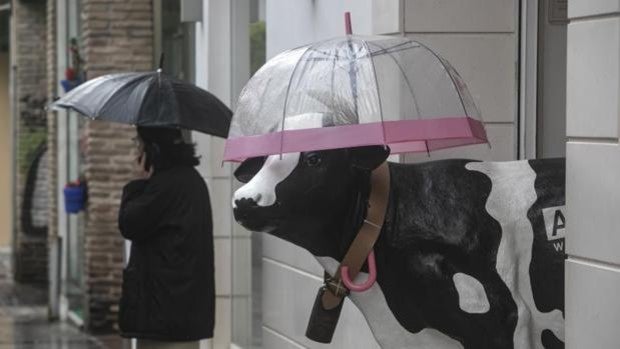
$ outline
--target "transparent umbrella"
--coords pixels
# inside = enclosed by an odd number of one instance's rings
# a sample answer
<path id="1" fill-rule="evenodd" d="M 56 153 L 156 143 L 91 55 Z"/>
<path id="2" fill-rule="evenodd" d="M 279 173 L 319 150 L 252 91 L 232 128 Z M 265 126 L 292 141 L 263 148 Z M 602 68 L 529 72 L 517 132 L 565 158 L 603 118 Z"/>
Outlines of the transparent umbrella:
<path id="1" fill-rule="evenodd" d="M 486 133 L 477 108 L 462 78 L 448 62 L 423 44 L 404 37 L 347 35 L 286 51 L 269 60 L 250 80 L 241 92 L 228 136 L 224 156 L 225 160 L 240 161 L 253 157 L 292 152 L 374 145 L 388 145 L 392 153 L 415 152 L 428 152 L 439 149 L 487 142 Z"/>

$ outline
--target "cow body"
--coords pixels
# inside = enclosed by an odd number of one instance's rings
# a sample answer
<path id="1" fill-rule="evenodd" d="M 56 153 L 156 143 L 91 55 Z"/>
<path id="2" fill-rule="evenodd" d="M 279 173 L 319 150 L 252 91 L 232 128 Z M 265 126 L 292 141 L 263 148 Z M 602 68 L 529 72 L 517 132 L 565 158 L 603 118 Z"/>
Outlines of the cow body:
<path id="1" fill-rule="evenodd" d="M 542 160 L 503 162 L 478 162 L 466 160 L 445 160 L 420 164 L 390 164 L 391 186 L 386 218 L 375 248 L 378 282 L 368 291 L 350 294 L 350 298 L 364 314 L 378 342 L 385 348 L 417 347 L 425 348 L 563 348 L 563 277 L 564 253 L 563 248 L 564 160 Z M 346 171 L 347 166 L 357 158 L 343 150 L 317 152 L 322 159 L 318 166 L 309 166 L 306 153 L 280 160 L 270 156 L 249 184 L 235 193 L 235 217 L 245 226 L 273 234 L 309 250 L 329 273 L 333 273 L 362 223 L 369 191 L 368 166 Z M 280 170 L 266 173 L 269 180 L 259 178 L 278 161 L 288 161 L 288 167 L 282 162 Z M 252 181 L 266 183 L 271 189 L 256 193 L 260 186 Z"/>

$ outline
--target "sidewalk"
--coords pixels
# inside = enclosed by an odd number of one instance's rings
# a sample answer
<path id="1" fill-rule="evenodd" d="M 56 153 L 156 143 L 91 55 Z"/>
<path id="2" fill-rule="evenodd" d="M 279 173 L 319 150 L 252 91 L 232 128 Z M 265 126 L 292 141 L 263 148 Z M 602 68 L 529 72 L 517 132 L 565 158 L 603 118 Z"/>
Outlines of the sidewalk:
<path id="1" fill-rule="evenodd" d="M 70 324 L 61 322 L 48 322 L 47 317 L 47 294 L 45 289 L 24 285 L 13 284 L 10 274 L 10 255 L 0 252 L 0 349 L 19 348 L 29 349 L 33 348 L 48 349 L 81 348 L 116 349 L 122 347 L 120 340 L 114 336 L 108 338 L 97 338 L 84 333 Z"/>

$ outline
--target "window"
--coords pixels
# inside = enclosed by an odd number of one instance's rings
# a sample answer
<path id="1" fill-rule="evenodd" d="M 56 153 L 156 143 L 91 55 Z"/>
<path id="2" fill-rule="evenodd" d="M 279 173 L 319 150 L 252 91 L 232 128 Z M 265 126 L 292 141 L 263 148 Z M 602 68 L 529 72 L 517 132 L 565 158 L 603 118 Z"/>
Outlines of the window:
<path id="1" fill-rule="evenodd" d="M 194 23 L 182 23 L 180 19 L 181 17 L 180 0 L 159 0 L 154 2 L 155 10 L 156 41 L 155 44 L 155 62 L 159 62 L 160 55 L 162 52 L 165 56 L 162 68 L 164 72 L 183 80 L 193 82 L 195 78 L 194 67 Z"/>

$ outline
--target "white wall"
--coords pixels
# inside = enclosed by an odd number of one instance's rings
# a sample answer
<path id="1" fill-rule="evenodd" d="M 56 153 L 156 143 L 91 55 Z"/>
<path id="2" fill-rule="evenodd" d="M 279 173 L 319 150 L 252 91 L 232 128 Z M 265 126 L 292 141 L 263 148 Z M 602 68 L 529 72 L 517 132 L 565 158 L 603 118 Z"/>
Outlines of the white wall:
<path id="1" fill-rule="evenodd" d="M 433 152 L 429 158 L 426 154 L 405 155 L 406 162 L 435 160 L 445 158 L 465 158 L 487 160 L 513 160 L 517 158 L 518 139 L 517 133 L 518 77 L 518 40 L 519 0 L 470 0 L 464 1 L 442 0 L 404 0 L 404 31 L 406 35 L 427 45 L 448 60 L 462 76 L 480 111 L 485 124 L 491 147 L 484 145 L 476 145 Z"/>
<path id="2" fill-rule="evenodd" d="M 570 0 L 569 13 L 567 61 L 567 216 L 570 222 L 567 226 L 567 252 L 569 256 L 566 265 L 566 348 L 618 348 L 620 341 L 620 332 L 617 327 L 620 322 L 620 299 L 617 294 L 620 289 L 620 232 L 617 221 L 620 204 L 620 150 L 618 146 L 620 108 L 619 104 L 620 86 L 620 1 Z"/>
<path id="3" fill-rule="evenodd" d="M 208 184 L 212 208 L 214 228 L 216 301 L 216 324 L 212 348 L 219 349 L 228 349 L 230 345 L 231 331 L 231 241 L 232 224 L 231 201 L 232 182 L 231 165 L 222 163 L 224 140 L 194 132 L 193 139 L 197 145 L 197 152 L 202 156 L 201 163 L 198 169 Z M 230 106 L 233 98 L 231 91 L 232 78 L 231 73 L 231 57 L 230 2 L 226 0 L 204 0 L 203 5 L 203 21 L 196 24 L 196 84 L 208 90 Z"/>
<path id="4" fill-rule="evenodd" d="M 268 59 L 285 50 L 320 40 L 345 35 L 344 18 L 344 12 L 351 11 L 353 34 L 370 34 L 372 30 L 371 0 L 267 0 L 266 13 L 267 33 L 267 45 L 266 54 Z"/>

